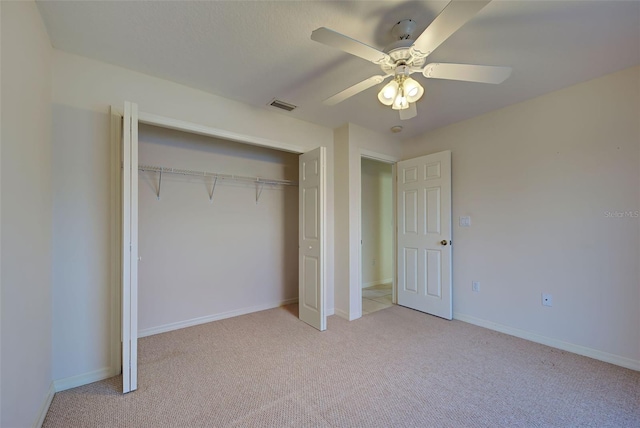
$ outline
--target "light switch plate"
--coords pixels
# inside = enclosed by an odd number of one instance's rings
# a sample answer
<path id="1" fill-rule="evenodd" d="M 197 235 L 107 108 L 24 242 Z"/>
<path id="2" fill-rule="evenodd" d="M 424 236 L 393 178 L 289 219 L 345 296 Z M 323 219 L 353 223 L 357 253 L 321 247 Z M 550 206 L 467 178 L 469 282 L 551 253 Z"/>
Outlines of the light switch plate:
<path id="1" fill-rule="evenodd" d="M 459 226 L 462 227 L 470 227 L 471 221 L 469 216 L 462 216 L 460 217 L 459 218 Z"/>

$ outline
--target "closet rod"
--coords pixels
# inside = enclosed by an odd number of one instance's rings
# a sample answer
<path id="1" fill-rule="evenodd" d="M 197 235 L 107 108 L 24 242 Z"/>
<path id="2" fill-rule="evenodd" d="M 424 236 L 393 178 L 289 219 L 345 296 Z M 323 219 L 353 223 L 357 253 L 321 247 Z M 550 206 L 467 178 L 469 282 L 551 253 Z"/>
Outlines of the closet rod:
<path id="1" fill-rule="evenodd" d="M 139 171 L 150 171 L 183 175 L 190 176 L 211 177 L 225 179 L 245 181 L 249 181 L 259 183 L 278 185 L 297 186 L 298 182 L 294 181 L 277 179 L 267 179 L 259 177 L 244 176 L 238 175 L 218 173 L 203 171 L 198 171 L 157 166 L 143 165 L 138 166 Z"/>

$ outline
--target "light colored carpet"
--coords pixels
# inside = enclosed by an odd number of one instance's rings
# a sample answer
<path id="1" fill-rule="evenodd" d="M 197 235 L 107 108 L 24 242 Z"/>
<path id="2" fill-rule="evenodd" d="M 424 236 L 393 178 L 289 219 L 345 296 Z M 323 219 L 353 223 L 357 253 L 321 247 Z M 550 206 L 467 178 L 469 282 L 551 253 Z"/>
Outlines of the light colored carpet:
<path id="1" fill-rule="evenodd" d="M 640 373 L 526 341 L 457 321 L 447 321 L 397 306 L 382 310 L 352 322 L 330 316 L 327 331 L 318 332 L 297 319 L 295 306 L 288 306 L 140 339 L 139 344 L 139 390 L 126 395 L 120 394 L 120 376 L 56 394 L 43 427 L 212 427 L 235 426 L 272 427 L 599 427 L 640 427 Z"/>

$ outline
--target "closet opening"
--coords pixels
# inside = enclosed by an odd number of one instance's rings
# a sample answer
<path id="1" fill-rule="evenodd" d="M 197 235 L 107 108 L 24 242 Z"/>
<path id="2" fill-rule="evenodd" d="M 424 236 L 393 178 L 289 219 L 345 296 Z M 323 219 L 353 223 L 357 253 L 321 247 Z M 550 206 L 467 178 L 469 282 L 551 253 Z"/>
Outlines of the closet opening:
<path id="1" fill-rule="evenodd" d="M 203 323 L 298 302 L 298 154 L 262 147 L 141 123 L 139 127 L 138 171 L 138 326 L 139 338 Z"/>
<path id="2" fill-rule="evenodd" d="M 112 105 L 111 123 L 114 146 L 114 187 L 120 189 L 121 198 L 114 204 L 121 213 L 113 228 L 121 232 L 119 243 L 120 263 L 113 263 L 114 272 L 120 272 L 120 288 L 113 296 L 119 307 L 120 336 L 113 335 L 113 352 L 120 350 L 124 394 L 137 389 L 137 340 L 141 335 L 149 335 L 298 302 L 298 319 L 321 331 L 326 330 L 325 292 L 326 226 L 326 147 L 320 146 L 309 150 L 290 144 L 138 111 L 138 104 L 125 101 L 122 114 Z M 146 309 L 147 318 L 139 322 L 139 272 L 150 277 L 149 286 L 161 291 L 171 290 L 160 304 Z M 172 183 L 174 188 L 173 197 L 164 212 L 148 209 L 141 220 L 157 227 L 150 231 L 142 230 L 142 238 L 151 240 L 151 246 L 140 249 L 140 203 L 148 205 L 149 190 L 156 204 L 163 202 Z M 208 208 L 184 196 L 196 193 L 196 188 L 206 192 Z M 151 154 L 139 150 L 140 126 L 148 143 L 154 148 Z M 140 181 L 141 174 L 157 174 L 157 182 L 144 175 Z M 298 293 L 292 285 L 297 271 Z M 139 196 L 146 183 L 147 196 Z M 219 190 L 223 188 L 237 192 L 225 194 Z M 162 295 L 149 288 L 151 297 Z M 249 193 L 251 202 L 249 210 L 245 197 Z M 176 163 L 167 166 L 160 163 L 169 160 Z M 162 263 L 167 263 L 173 268 L 168 271 Z M 293 243 L 297 228 L 298 244 Z M 167 276 L 158 275 L 157 270 L 162 270 Z M 293 184 L 298 173 L 297 189 Z M 270 202 L 264 202 L 270 192 Z M 228 168 L 242 169 L 231 172 Z"/>

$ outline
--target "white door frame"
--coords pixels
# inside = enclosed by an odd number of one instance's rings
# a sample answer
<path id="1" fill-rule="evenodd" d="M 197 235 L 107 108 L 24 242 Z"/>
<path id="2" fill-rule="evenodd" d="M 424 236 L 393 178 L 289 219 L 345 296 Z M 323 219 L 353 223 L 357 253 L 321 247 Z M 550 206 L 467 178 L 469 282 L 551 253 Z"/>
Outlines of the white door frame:
<path id="1" fill-rule="evenodd" d="M 137 312 L 138 280 L 138 149 L 138 107 L 135 103 L 125 102 L 122 139 L 122 179 L 123 183 L 122 208 L 122 228 L 121 232 L 122 266 L 121 310 L 122 316 L 122 371 L 123 393 L 128 393 L 137 389 L 137 326 L 138 316 Z"/>
<path id="2" fill-rule="evenodd" d="M 112 185 L 112 198 L 118 201 L 114 206 L 113 214 L 118 220 L 113 222 L 117 232 L 113 234 L 114 242 L 112 249 L 112 273 L 115 278 L 121 278 L 126 268 L 122 263 L 123 236 L 122 229 L 131 227 L 131 218 L 119 218 L 122 211 L 121 198 L 127 195 L 121 195 L 122 181 L 120 172 L 124 165 L 125 156 L 129 157 L 130 153 L 125 155 L 121 147 L 123 132 L 121 124 L 124 116 L 124 110 L 118 106 L 111 106 L 111 120 L 112 162 L 114 177 Z M 165 128 L 203 135 L 235 142 L 279 150 L 299 154 L 309 151 L 300 146 L 225 130 L 182 120 L 162 116 L 142 111 L 137 111 L 137 122 Z M 114 318 L 112 322 L 111 358 L 112 372 L 117 375 L 122 369 L 121 351 L 124 341 L 122 326 L 134 326 L 127 335 L 126 340 L 137 340 L 138 336 L 137 327 L 137 311 L 134 311 L 135 321 L 131 317 L 131 312 L 122 311 L 121 301 L 123 297 L 121 290 L 121 280 L 114 281 L 115 290 L 111 295 L 113 300 L 111 313 Z M 137 286 L 134 291 L 135 296 L 129 296 L 137 301 Z M 132 254 L 130 259 L 138 258 Z M 324 298 L 321 304 L 326 305 Z M 127 203 L 122 201 L 126 208 Z M 128 313 L 129 318 L 124 320 Z M 326 217 L 326 204 L 324 209 Z M 137 153 L 135 162 L 137 165 Z"/>
<path id="3" fill-rule="evenodd" d="M 191 133 L 208 136 L 225 140 L 251 145 L 265 147 L 292 153 L 301 154 L 309 150 L 299 146 L 259 137 L 234 132 L 199 124 L 140 111 L 138 114 L 140 123 Z"/>
<path id="4" fill-rule="evenodd" d="M 110 311 L 111 321 L 110 325 L 111 333 L 110 358 L 111 376 L 115 376 L 121 373 L 122 369 L 121 332 L 121 308 L 122 252 L 122 238 L 121 234 L 122 226 L 122 178 L 121 174 L 122 168 L 122 151 L 123 113 L 122 109 L 111 106 L 111 170 L 112 178 L 110 195 L 111 217 L 111 229 L 113 236 L 111 242 L 110 285 L 111 289 L 111 306 Z"/>
<path id="5" fill-rule="evenodd" d="M 397 262 L 396 247 L 397 243 L 396 194 L 395 175 L 396 177 L 396 164 L 400 159 L 395 157 L 366 149 L 359 149 L 360 156 L 354 176 L 356 190 L 358 195 L 357 200 L 357 219 L 358 241 L 350 244 L 357 246 L 358 261 L 357 264 L 357 284 L 350 284 L 350 296 L 357 296 L 354 303 L 355 312 L 359 315 L 351 319 L 360 318 L 362 314 L 362 210 L 361 180 L 362 176 L 361 165 L 361 159 L 364 158 L 381 162 L 392 165 L 392 193 L 393 227 L 393 233 L 392 292 L 392 302 L 397 304 L 397 293 L 396 289 L 397 277 Z"/>

